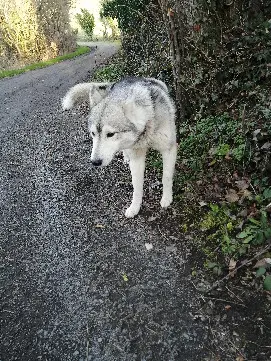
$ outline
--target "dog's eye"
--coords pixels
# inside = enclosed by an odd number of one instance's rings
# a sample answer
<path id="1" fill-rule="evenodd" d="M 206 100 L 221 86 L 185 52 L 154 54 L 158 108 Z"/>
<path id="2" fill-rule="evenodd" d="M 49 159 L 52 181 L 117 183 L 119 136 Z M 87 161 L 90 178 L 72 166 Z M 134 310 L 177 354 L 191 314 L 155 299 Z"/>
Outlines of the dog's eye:
<path id="1" fill-rule="evenodd" d="M 113 137 L 115 134 L 116 133 L 107 133 L 107 137 Z"/>

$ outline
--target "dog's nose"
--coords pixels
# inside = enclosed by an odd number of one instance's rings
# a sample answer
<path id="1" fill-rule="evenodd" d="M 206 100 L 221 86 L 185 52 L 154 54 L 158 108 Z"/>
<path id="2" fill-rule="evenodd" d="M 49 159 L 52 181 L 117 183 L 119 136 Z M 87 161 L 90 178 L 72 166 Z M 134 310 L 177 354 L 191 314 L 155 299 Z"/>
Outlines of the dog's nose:
<path id="1" fill-rule="evenodd" d="M 91 163 L 95 166 L 101 166 L 102 164 L 102 160 L 100 159 L 95 159 L 97 160 L 92 160 Z"/>

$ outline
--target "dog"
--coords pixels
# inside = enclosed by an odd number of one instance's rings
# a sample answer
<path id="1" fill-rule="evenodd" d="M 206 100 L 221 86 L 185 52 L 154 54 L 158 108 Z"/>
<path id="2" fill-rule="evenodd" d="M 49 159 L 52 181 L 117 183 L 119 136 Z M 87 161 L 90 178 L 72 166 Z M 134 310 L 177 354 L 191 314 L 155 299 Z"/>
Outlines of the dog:
<path id="1" fill-rule="evenodd" d="M 107 166 L 117 152 L 123 151 L 124 158 L 129 164 L 132 177 L 133 191 L 132 203 L 125 213 L 126 217 L 131 218 L 137 215 L 142 203 L 145 163 L 146 153 L 150 147 L 161 152 L 163 161 L 163 192 L 160 204 L 164 208 L 169 206 L 173 202 L 172 189 L 177 150 L 175 119 L 176 110 L 167 87 L 162 81 L 151 78 L 128 77 L 114 83 L 83 83 L 76 85 L 69 90 L 62 101 L 63 110 L 69 110 L 77 103 L 88 99 L 91 108 L 88 123 L 88 128 L 93 140 L 93 145 L 91 155 L 91 163 L 97 167 Z"/>

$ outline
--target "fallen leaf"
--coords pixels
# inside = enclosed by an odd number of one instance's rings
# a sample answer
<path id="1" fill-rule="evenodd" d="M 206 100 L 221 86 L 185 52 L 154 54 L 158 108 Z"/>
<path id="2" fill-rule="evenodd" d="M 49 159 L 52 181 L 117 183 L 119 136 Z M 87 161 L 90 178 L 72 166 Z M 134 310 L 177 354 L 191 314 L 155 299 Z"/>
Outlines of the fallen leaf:
<path id="1" fill-rule="evenodd" d="M 257 141 L 257 136 L 261 131 L 261 129 L 255 129 L 257 130 L 253 131 L 253 140 Z"/>
<path id="2" fill-rule="evenodd" d="M 225 308 L 226 311 L 229 311 L 231 309 L 231 305 L 226 305 Z"/>
<path id="3" fill-rule="evenodd" d="M 265 267 L 269 265 L 271 265 L 271 258 L 264 258 L 262 259 L 257 261 L 257 262 L 254 267 L 255 268 Z"/>
<path id="4" fill-rule="evenodd" d="M 248 213 L 248 210 L 245 208 L 237 215 L 244 218 L 247 217 Z"/>
<path id="5" fill-rule="evenodd" d="M 216 163 L 216 159 L 213 159 L 209 164 L 209 166 L 211 166 L 215 164 Z"/>
<path id="6" fill-rule="evenodd" d="M 261 148 L 262 149 L 267 149 L 271 148 L 271 142 L 266 142 L 266 144 L 265 142 Z"/>
<path id="7" fill-rule="evenodd" d="M 249 183 L 248 183 L 244 180 L 238 180 L 240 181 L 235 181 L 235 182 L 237 186 L 240 190 L 244 190 L 248 188 L 249 187 Z"/>
<path id="8" fill-rule="evenodd" d="M 98 224 L 94 227 L 99 228 L 105 228 L 105 226 L 100 224 Z"/>
<path id="9" fill-rule="evenodd" d="M 167 15 L 169 17 L 173 17 L 174 15 L 174 11 L 171 7 L 170 9 L 169 7 Z"/>
<path id="10" fill-rule="evenodd" d="M 202 208 L 203 207 L 207 205 L 207 203 L 203 201 L 200 201 L 199 204 Z"/>
<path id="11" fill-rule="evenodd" d="M 149 250 L 153 249 L 153 245 L 150 243 L 145 243 L 145 246 L 147 250 Z"/>
<path id="12" fill-rule="evenodd" d="M 128 278 L 126 274 L 123 274 L 122 276 L 124 281 L 127 282 L 128 280 Z"/>
<path id="13" fill-rule="evenodd" d="M 228 152 L 225 156 L 226 161 L 227 160 L 231 160 L 232 159 L 229 154 Z"/>
<path id="14" fill-rule="evenodd" d="M 240 356 L 237 356 L 236 361 L 245 361 L 244 357 L 242 355 L 238 355 Z"/>
<path id="15" fill-rule="evenodd" d="M 245 189 L 243 193 L 243 197 L 248 198 L 251 196 L 251 192 L 246 189 Z"/>
<path id="16" fill-rule="evenodd" d="M 233 259 L 231 259 L 229 263 L 229 275 L 232 277 L 234 277 L 236 273 L 236 264 L 237 262 Z"/>
<path id="17" fill-rule="evenodd" d="M 225 197 L 226 200 L 231 203 L 237 202 L 239 200 L 239 196 L 238 195 L 234 189 L 230 189 L 227 193 Z"/>

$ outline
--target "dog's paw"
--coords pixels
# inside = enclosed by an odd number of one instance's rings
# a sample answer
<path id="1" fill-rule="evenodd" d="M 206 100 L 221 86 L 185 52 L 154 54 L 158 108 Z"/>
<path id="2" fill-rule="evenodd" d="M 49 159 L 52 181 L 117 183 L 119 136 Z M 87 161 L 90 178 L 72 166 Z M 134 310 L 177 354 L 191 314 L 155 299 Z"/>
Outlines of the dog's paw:
<path id="1" fill-rule="evenodd" d="M 129 208 L 128 207 L 125 213 L 125 216 L 128 218 L 132 218 L 137 215 L 140 209 L 140 207 L 131 205 Z"/>
<path id="2" fill-rule="evenodd" d="M 166 208 L 171 204 L 173 199 L 172 200 L 172 195 L 167 195 L 169 196 L 163 196 L 160 202 L 160 204 L 162 208 Z"/>

